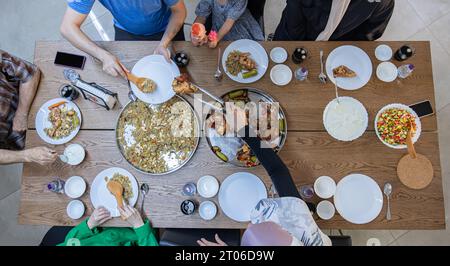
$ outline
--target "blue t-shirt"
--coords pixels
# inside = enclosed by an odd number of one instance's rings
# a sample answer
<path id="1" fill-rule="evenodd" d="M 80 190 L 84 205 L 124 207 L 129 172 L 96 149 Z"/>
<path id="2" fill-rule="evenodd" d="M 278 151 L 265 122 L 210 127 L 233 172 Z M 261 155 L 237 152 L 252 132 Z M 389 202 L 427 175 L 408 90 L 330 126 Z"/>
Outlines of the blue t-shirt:
<path id="1" fill-rule="evenodd" d="M 111 12 L 114 18 L 114 22 L 115 26 L 126 31 L 136 35 L 152 35 L 164 31 L 169 23 L 169 19 L 171 14 L 170 7 L 176 4 L 180 0 L 103 0 L 99 0 L 102 5 Z M 91 10 L 94 4 L 95 0 L 67 0 L 69 7 L 82 14 L 88 14 Z"/>

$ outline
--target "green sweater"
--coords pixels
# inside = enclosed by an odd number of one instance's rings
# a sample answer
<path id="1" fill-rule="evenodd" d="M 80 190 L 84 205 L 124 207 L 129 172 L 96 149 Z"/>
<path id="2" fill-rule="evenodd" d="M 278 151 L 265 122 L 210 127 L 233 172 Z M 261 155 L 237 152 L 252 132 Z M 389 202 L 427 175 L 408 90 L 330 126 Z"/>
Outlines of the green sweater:
<path id="1" fill-rule="evenodd" d="M 64 243 L 59 244 L 59 246 L 158 246 L 158 243 L 155 237 L 155 233 L 147 219 L 144 224 L 144 225 L 136 229 L 128 228 L 115 228 L 109 227 L 88 229 L 87 220 L 85 220 L 69 232 L 65 239 Z"/>

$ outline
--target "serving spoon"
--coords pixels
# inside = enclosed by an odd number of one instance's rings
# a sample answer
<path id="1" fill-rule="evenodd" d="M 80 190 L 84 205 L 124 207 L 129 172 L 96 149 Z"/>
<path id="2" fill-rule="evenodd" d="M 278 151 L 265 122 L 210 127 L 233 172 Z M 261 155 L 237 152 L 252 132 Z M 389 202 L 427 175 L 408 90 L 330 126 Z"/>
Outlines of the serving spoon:
<path id="1" fill-rule="evenodd" d="M 114 197 L 115 197 L 119 207 L 123 208 L 123 186 L 118 182 L 113 180 L 109 180 L 111 181 L 108 181 L 107 186 L 108 189 Z"/>
<path id="2" fill-rule="evenodd" d="M 150 84 L 155 82 L 149 78 L 139 77 L 128 71 L 127 71 L 125 67 L 120 63 L 120 65 L 122 69 L 125 73 L 128 80 L 134 84 L 142 91 L 146 88 L 145 84 Z"/>

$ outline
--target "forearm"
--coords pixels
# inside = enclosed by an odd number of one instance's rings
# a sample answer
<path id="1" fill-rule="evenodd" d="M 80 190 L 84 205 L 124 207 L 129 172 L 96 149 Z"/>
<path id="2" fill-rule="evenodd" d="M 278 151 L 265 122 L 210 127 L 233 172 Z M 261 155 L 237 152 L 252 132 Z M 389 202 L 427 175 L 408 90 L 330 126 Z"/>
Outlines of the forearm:
<path id="1" fill-rule="evenodd" d="M 251 134 L 245 134 L 245 137 L 242 138 L 250 147 L 253 152 L 257 157 L 261 164 L 266 170 L 270 177 L 280 197 L 287 197 L 287 196 L 300 198 L 300 196 L 291 175 L 289 170 L 279 156 L 270 148 L 261 148 L 261 139 L 258 137 L 247 137 Z M 253 130 L 246 126 L 246 132 Z"/>
<path id="2" fill-rule="evenodd" d="M 61 27 L 61 34 L 73 45 L 77 48 L 98 59 L 101 60 L 108 52 L 100 47 L 94 42 L 83 32 L 81 30 L 79 26 L 68 23 L 63 23 Z"/>
<path id="3" fill-rule="evenodd" d="M 0 149 L 0 164 L 6 164 L 19 163 L 28 162 L 28 159 L 27 159 L 24 151 L 16 151 L 6 150 Z"/>
<path id="4" fill-rule="evenodd" d="M 223 25 L 220 29 L 217 35 L 218 39 L 218 41 L 222 40 L 224 37 L 224 36 L 228 34 L 234 25 L 235 21 L 231 19 L 227 19 Z"/>
<path id="5" fill-rule="evenodd" d="M 19 93 L 19 101 L 16 113 L 16 115 L 27 115 L 30 109 L 32 103 L 34 99 L 39 83 L 41 75 L 41 73 L 39 69 L 37 69 L 34 74 L 32 78 L 28 81 L 26 83 L 20 84 Z"/>
<path id="6" fill-rule="evenodd" d="M 195 20 L 194 19 L 194 23 L 196 23 L 205 24 L 207 19 L 205 17 L 197 16 Z"/>
<path id="7" fill-rule="evenodd" d="M 165 32 L 161 40 L 160 44 L 164 46 L 164 47 L 168 47 L 170 43 L 172 40 L 182 28 L 183 27 L 186 16 L 186 10 L 184 9 L 177 9 L 176 11 L 172 11 L 172 14 L 169 23 Z"/>

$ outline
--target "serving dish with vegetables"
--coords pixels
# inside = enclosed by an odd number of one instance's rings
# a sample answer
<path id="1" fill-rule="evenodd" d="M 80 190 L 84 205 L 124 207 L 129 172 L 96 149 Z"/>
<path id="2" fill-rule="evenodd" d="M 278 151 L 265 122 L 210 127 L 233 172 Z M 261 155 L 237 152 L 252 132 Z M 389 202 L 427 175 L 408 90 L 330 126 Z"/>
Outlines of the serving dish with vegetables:
<path id="1" fill-rule="evenodd" d="M 274 110 L 273 106 L 276 102 L 271 96 L 264 92 L 253 88 L 243 88 L 228 92 L 221 97 L 225 103 L 232 102 L 239 108 L 243 108 L 248 103 L 254 103 L 257 107 L 258 117 L 267 118 L 267 129 L 263 131 L 259 129 L 258 135 L 266 147 L 272 148 L 275 152 L 279 152 L 285 143 L 287 135 L 287 122 L 285 114 L 280 105 L 277 113 L 270 113 Z M 220 160 L 242 167 L 254 167 L 260 164 L 258 160 L 244 140 L 232 134 L 228 134 L 229 127 L 225 119 L 225 115 L 215 110 L 211 110 L 206 117 L 204 127 L 205 136 L 211 150 Z M 250 119 L 249 123 L 252 128 L 257 128 L 260 124 L 258 119 Z M 277 126 L 271 125 L 271 119 L 277 121 Z"/>
<path id="2" fill-rule="evenodd" d="M 126 105 L 119 116 L 116 128 L 116 133 L 117 143 L 119 150 L 128 163 L 130 163 L 137 170 L 147 174 L 156 175 L 161 175 L 170 173 L 179 169 L 183 166 L 191 159 L 197 148 L 199 143 L 199 136 L 200 128 L 198 118 L 190 104 L 180 96 L 177 95 L 166 103 L 159 105 L 153 105 L 147 104 L 139 100 L 135 102 L 131 102 Z"/>
<path id="3" fill-rule="evenodd" d="M 419 116 L 409 106 L 402 104 L 389 104 L 381 109 L 377 114 L 375 120 L 375 125 L 374 125 L 376 134 L 382 143 L 391 148 L 398 149 L 407 149 L 406 141 L 409 130 L 412 130 L 412 140 L 414 144 L 419 139 L 421 132 L 421 124 Z"/>

